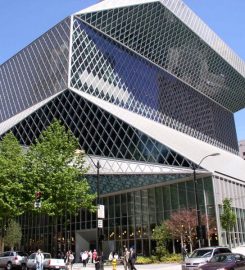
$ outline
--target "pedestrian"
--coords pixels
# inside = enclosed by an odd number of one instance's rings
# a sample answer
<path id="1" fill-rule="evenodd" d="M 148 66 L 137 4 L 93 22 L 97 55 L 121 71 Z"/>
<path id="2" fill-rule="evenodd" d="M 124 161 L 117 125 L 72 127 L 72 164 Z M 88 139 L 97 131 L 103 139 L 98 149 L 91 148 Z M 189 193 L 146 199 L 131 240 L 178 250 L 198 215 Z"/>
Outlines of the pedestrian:
<path id="1" fill-rule="evenodd" d="M 123 260 L 124 268 L 125 270 L 130 269 L 129 260 L 130 253 L 126 247 L 123 254 Z"/>
<path id="2" fill-rule="evenodd" d="M 135 268 L 136 256 L 137 258 L 136 253 L 134 249 L 134 248 L 130 248 L 129 260 L 130 270 L 138 270 Z"/>
<path id="3" fill-rule="evenodd" d="M 66 258 L 65 262 L 66 264 L 67 270 L 72 270 L 72 266 L 74 261 L 74 255 L 73 255 L 71 250 L 69 250 L 66 254 Z"/>
<path id="4" fill-rule="evenodd" d="M 96 257 L 94 257 L 95 270 L 100 270 L 100 257 L 97 253 L 96 251 Z"/>
<path id="5" fill-rule="evenodd" d="M 36 254 L 35 257 L 36 270 L 43 270 L 44 255 L 43 254 L 40 249 L 38 249 Z"/>
<path id="6" fill-rule="evenodd" d="M 116 252 L 114 252 L 113 257 L 114 258 L 117 260 L 119 259 L 118 253 Z"/>
<path id="7" fill-rule="evenodd" d="M 117 264 L 117 259 L 114 257 L 112 261 L 112 268 L 113 266 L 112 270 L 116 270 Z"/>
<path id="8" fill-rule="evenodd" d="M 109 255 L 108 260 L 111 262 L 113 259 L 113 252 L 111 251 Z"/>
<path id="9" fill-rule="evenodd" d="M 88 258 L 88 252 L 86 251 L 85 250 L 82 254 L 82 259 L 83 267 L 86 267 L 87 262 Z"/>
<path id="10" fill-rule="evenodd" d="M 98 253 L 97 255 L 97 252 L 95 248 L 92 254 L 92 262 L 94 262 L 96 257 L 97 257 Z"/>
<path id="11" fill-rule="evenodd" d="M 185 260 L 185 258 L 187 255 L 188 254 L 186 245 L 185 243 L 182 247 L 182 249 L 181 249 L 183 261 Z"/>
<path id="12" fill-rule="evenodd" d="M 92 252 L 91 249 L 88 253 L 88 263 L 92 263 Z"/>

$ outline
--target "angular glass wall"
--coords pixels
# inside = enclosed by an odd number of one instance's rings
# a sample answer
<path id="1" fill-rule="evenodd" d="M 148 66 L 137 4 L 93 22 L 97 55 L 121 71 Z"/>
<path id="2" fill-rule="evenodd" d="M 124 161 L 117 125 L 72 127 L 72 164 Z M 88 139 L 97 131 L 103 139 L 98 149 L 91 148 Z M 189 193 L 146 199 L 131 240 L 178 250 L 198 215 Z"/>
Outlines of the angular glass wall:
<path id="1" fill-rule="evenodd" d="M 131 6 L 100 11 L 78 15 L 79 18 L 130 48 L 165 69 L 185 82 L 230 110 L 234 112 L 244 108 L 245 92 L 244 93 L 245 82 L 243 77 L 196 34 L 189 29 L 184 23 L 159 2 L 153 2 Z"/>
<path id="2" fill-rule="evenodd" d="M 237 152 L 237 145 L 234 121 L 232 113 L 226 110 L 160 68 L 128 49 L 76 19 L 73 26 L 72 56 L 71 65 L 71 86 L 75 88 L 103 99 L 151 119 L 164 124 L 187 134 L 230 151 Z"/>
<path id="3" fill-rule="evenodd" d="M 112 174 L 113 175 L 106 175 L 100 174 L 100 191 L 101 195 L 104 195 L 121 191 L 125 192 L 125 191 L 134 189 L 139 188 L 147 188 L 147 186 L 158 185 L 165 183 L 190 177 L 192 177 L 192 173 L 173 174 L 159 174 L 147 175 L 138 174 L 130 175 L 120 174 L 116 176 Z M 92 192 L 96 192 L 96 184 L 97 176 L 93 175 L 87 175 L 86 177 L 91 187 Z M 114 182 L 116 177 L 116 183 Z"/>
<path id="4" fill-rule="evenodd" d="M 68 81 L 69 40 L 70 30 L 70 18 L 67 18 L 58 24 L 6 62 L 0 66 L 0 122 L 1 122 L 41 101 L 46 98 L 62 90 L 67 89 Z"/>
<path id="5" fill-rule="evenodd" d="M 156 163 L 175 166 L 192 167 L 192 162 L 172 150 L 149 137 L 142 132 L 129 125 L 76 94 L 70 91 L 66 91 L 51 101 L 36 112 L 31 115 L 12 128 L 12 131 L 18 139 L 24 145 L 30 145 L 51 122 L 55 118 L 61 120 L 62 123 L 68 127 L 79 140 L 81 148 L 87 153 L 93 155 L 123 159 Z"/>
<path id="6" fill-rule="evenodd" d="M 171 213 L 185 209 L 195 209 L 194 189 L 193 180 L 176 179 L 176 183 L 153 187 L 146 187 L 136 190 L 136 189 L 119 194 L 106 196 L 102 199 L 105 206 L 105 216 L 103 232 L 104 238 L 103 243 L 105 247 L 109 241 L 115 247 L 115 251 L 122 255 L 123 246 L 131 247 L 134 246 L 138 254 L 147 255 L 151 254 L 155 248 L 155 243 L 151 239 L 152 233 L 156 225 L 160 224 L 171 216 Z M 76 217 L 66 217 L 70 222 L 65 224 L 65 217 L 58 222 L 58 232 L 57 237 L 53 234 L 52 227 L 52 218 L 46 219 L 46 226 L 39 220 L 43 217 L 32 215 L 24 215 L 21 220 L 23 231 L 23 237 L 25 246 L 25 250 L 30 250 L 30 244 L 33 248 L 38 242 L 43 250 L 52 251 L 52 246 L 58 241 L 61 250 L 69 245 L 74 251 L 76 244 L 75 234 L 83 231 L 87 232 L 96 228 L 96 215 L 86 210 L 81 209 Z M 206 178 L 198 179 L 198 195 L 200 199 L 200 206 L 202 214 L 206 213 L 207 221 L 212 221 L 215 217 L 215 212 L 210 210 L 214 208 L 213 190 L 211 178 Z M 213 232 L 210 236 L 211 245 L 217 245 L 217 230 L 215 224 L 210 224 L 210 228 Z M 150 183 L 155 176 L 153 175 L 141 175 L 140 178 L 146 183 Z M 137 176 L 122 176 L 132 182 L 137 182 Z M 118 175 L 110 176 L 113 183 L 117 183 Z M 176 251 L 180 253 L 180 242 L 175 242 Z M 172 245 L 170 242 L 169 248 L 171 251 Z M 105 175 L 103 181 L 107 180 Z M 207 200 L 204 200 L 205 193 Z"/>

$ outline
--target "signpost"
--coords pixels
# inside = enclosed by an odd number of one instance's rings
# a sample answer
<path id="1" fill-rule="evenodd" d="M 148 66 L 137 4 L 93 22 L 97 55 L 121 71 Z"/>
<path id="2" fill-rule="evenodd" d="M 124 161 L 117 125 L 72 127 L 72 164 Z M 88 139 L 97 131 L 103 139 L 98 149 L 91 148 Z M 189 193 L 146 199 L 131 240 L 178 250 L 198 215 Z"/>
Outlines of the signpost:
<path id="1" fill-rule="evenodd" d="M 100 268 L 98 269 L 102 270 L 104 269 L 102 257 L 102 252 L 101 254 L 102 248 L 103 233 L 102 235 L 103 224 L 103 220 L 105 217 L 105 207 L 104 205 L 98 204 L 97 207 L 97 229 L 98 233 L 97 236 L 98 246 L 98 250 L 97 250 L 100 255 Z M 99 199 L 98 202 L 99 203 Z"/>
<path id="2" fill-rule="evenodd" d="M 102 219 L 98 219 L 98 228 L 103 228 L 103 220 Z"/>

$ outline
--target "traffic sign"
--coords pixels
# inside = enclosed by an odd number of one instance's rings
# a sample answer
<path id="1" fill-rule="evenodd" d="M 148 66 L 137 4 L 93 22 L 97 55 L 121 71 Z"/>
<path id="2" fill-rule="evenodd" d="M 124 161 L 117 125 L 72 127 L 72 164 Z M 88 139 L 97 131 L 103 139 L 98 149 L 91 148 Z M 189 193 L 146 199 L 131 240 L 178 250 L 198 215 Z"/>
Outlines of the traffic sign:
<path id="1" fill-rule="evenodd" d="M 98 219 L 98 228 L 103 228 L 103 220 L 102 219 Z"/>
<path id="2" fill-rule="evenodd" d="M 105 206 L 103 205 L 98 205 L 97 208 L 97 213 L 98 219 L 104 219 L 105 217 Z"/>
<path id="3" fill-rule="evenodd" d="M 35 200 L 34 207 L 36 208 L 40 208 L 41 206 L 41 202 L 36 202 Z"/>

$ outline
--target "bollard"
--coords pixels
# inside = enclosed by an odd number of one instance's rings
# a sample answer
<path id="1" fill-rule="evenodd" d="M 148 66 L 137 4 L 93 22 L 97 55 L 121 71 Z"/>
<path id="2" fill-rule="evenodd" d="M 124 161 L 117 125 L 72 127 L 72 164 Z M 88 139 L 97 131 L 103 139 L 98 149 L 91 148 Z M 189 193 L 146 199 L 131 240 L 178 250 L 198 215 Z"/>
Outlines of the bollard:
<path id="1" fill-rule="evenodd" d="M 117 260 L 114 258 L 113 257 L 112 264 L 113 268 L 111 269 L 116 270 L 117 266 Z"/>

